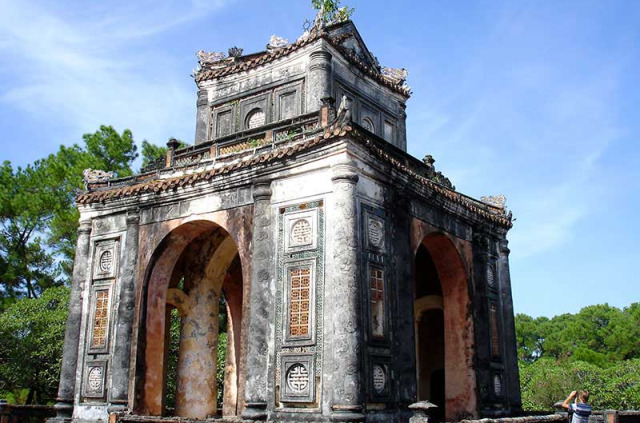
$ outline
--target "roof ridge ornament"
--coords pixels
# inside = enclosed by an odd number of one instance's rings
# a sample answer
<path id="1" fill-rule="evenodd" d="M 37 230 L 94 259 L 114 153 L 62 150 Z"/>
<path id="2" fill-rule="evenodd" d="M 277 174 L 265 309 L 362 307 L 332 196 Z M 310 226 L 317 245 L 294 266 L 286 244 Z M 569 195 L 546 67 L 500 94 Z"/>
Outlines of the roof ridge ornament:
<path id="1" fill-rule="evenodd" d="M 503 195 L 498 195 L 496 196 L 482 196 L 480 199 L 481 202 L 490 206 L 503 209 L 506 209 L 506 197 Z"/>
<path id="2" fill-rule="evenodd" d="M 98 183 L 105 183 L 114 178 L 114 172 L 109 172 L 101 170 L 88 168 L 83 170 L 83 178 L 85 190 L 89 190 L 89 184 Z"/>
<path id="3" fill-rule="evenodd" d="M 278 36 L 274 34 L 270 38 L 268 43 L 266 47 L 269 52 L 279 49 L 288 45 L 289 43 L 288 39 L 281 37 Z"/>

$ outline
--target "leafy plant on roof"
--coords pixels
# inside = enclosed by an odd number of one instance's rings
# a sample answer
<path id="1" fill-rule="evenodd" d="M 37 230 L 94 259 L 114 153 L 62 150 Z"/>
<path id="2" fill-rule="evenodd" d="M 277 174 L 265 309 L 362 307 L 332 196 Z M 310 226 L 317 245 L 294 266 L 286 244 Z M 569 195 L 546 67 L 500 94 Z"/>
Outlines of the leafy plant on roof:
<path id="1" fill-rule="evenodd" d="M 312 7 L 317 10 L 323 13 L 322 17 L 325 23 L 335 23 L 349 20 L 355 11 L 355 9 L 340 5 L 341 0 L 312 0 Z"/>

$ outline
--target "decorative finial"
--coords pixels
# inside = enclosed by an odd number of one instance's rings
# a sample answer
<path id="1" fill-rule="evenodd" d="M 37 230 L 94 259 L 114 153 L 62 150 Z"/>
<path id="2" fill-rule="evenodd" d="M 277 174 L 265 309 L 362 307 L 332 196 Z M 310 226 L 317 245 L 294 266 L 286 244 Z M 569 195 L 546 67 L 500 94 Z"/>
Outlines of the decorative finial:
<path id="1" fill-rule="evenodd" d="M 89 184 L 96 183 L 100 183 L 107 182 L 114 177 L 114 172 L 108 172 L 101 170 L 96 170 L 88 168 L 83 171 L 83 177 L 85 188 L 85 190 L 88 190 Z"/>
<path id="2" fill-rule="evenodd" d="M 195 53 L 198 58 L 199 64 L 202 66 L 222 61 L 226 58 L 225 54 L 221 52 L 206 52 L 202 49 Z"/>
<path id="3" fill-rule="evenodd" d="M 267 45 L 267 50 L 274 50 L 280 48 L 281 48 L 289 44 L 288 40 L 282 37 L 276 36 L 277 35 L 272 35 L 269 40 L 269 42 Z"/>
<path id="4" fill-rule="evenodd" d="M 482 202 L 488 205 L 499 208 L 504 209 L 506 205 L 506 197 L 503 195 L 498 195 L 496 196 L 483 196 L 480 198 L 481 202 Z"/>
<path id="5" fill-rule="evenodd" d="M 243 50 L 242 48 L 235 46 L 234 46 L 228 49 L 228 56 L 236 58 L 242 56 Z"/>

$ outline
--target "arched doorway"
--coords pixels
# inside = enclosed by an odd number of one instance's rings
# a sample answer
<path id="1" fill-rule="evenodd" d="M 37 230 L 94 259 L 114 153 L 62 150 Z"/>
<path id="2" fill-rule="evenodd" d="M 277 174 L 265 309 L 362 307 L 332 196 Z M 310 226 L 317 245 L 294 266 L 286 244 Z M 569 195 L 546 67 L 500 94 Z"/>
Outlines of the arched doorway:
<path id="1" fill-rule="evenodd" d="M 414 307 L 416 342 L 416 365 L 418 401 L 427 400 L 438 406 L 432 416 L 437 420 L 443 420 L 445 414 L 444 339 L 444 320 L 442 290 L 437 270 L 429 253 L 425 246 L 420 245 L 416 254 L 414 280 Z"/>
<path id="2" fill-rule="evenodd" d="M 140 339 L 144 350 L 137 370 L 144 376 L 137 392 L 141 398 L 136 409 L 138 414 L 159 416 L 169 414 L 189 418 L 203 418 L 219 415 L 221 410 L 227 417 L 237 415 L 238 384 L 239 374 L 243 284 L 241 259 L 234 239 L 224 228 L 210 221 L 193 221 L 177 227 L 164 238 L 153 254 L 146 274 L 141 333 Z M 218 408 L 218 356 L 221 320 L 226 340 L 226 362 L 224 366 L 224 390 L 222 410 Z M 174 368 L 169 370 L 172 311 L 174 322 L 174 340 L 175 336 L 176 317 L 179 321 L 177 357 L 173 357 Z M 168 409 L 167 400 L 171 396 L 173 409 Z M 225 317 L 221 318 L 220 307 L 224 307 Z"/>
<path id="3" fill-rule="evenodd" d="M 472 319 L 469 313 L 469 289 L 467 272 L 459 250 L 446 234 L 431 232 L 422 238 L 415 251 L 414 276 L 414 320 L 416 355 L 416 381 L 418 400 L 428 400 L 438 406 L 433 415 L 436 420 L 454 420 L 475 415 L 476 398 L 475 393 L 476 386 L 473 364 L 473 344 Z"/>

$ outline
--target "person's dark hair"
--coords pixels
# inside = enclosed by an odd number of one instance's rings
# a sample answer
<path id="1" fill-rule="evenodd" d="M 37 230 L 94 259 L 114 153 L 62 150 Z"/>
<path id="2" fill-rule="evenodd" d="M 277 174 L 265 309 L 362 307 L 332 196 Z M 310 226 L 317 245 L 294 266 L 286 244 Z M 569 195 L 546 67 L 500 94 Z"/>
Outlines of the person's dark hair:
<path id="1" fill-rule="evenodd" d="M 585 390 L 580 390 L 577 395 L 579 399 L 579 401 L 583 403 L 587 403 L 589 400 L 589 392 Z"/>

